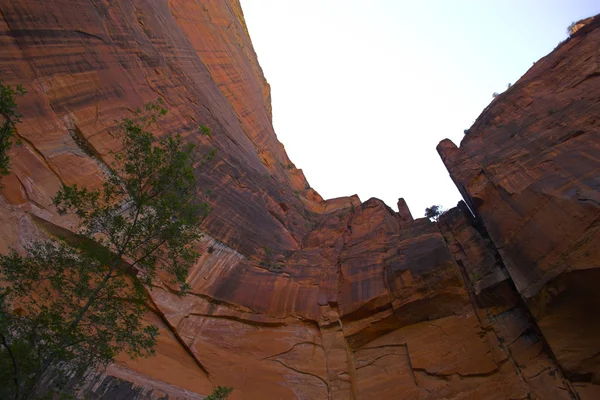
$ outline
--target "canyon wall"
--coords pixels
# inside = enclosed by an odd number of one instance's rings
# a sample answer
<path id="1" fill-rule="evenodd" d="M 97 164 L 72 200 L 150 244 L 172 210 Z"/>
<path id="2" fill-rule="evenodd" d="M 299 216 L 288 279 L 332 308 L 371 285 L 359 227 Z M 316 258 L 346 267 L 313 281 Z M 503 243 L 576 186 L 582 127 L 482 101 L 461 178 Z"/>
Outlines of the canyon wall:
<path id="1" fill-rule="evenodd" d="M 475 268 L 475 284 L 485 287 L 510 280 L 532 316 L 560 368 L 584 396 L 600 397 L 600 318 L 597 313 L 600 297 L 594 287 L 600 278 L 600 68 L 600 17 L 583 20 L 577 30 L 551 53 L 537 62 L 518 82 L 493 100 L 468 131 L 459 148 L 447 140 L 440 142 L 438 150 L 454 181 L 481 225 L 486 230 L 502 264 L 502 268 Z"/>
<path id="2" fill-rule="evenodd" d="M 23 84 L 29 93 L 18 100 L 23 121 L 18 127 L 19 144 L 11 151 L 12 173 L 4 179 L 0 199 L 0 252 L 12 247 L 21 251 L 33 240 L 76 229 L 76 220 L 58 215 L 50 200 L 62 183 L 99 186 L 112 151 L 119 151 L 116 122 L 144 103 L 162 97 L 170 110 L 155 134 L 179 133 L 204 149 L 217 148 L 216 158 L 198 170 L 199 195 L 214 208 L 202 227 L 206 234 L 199 245 L 203 254 L 189 274 L 190 294 L 180 298 L 167 282 L 155 282 L 146 319 L 161 328 L 156 358 L 132 360 L 123 355 L 100 376 L 90 381 L 85 391 L 88 398 L 202 398 L 219 385 L 235 387 L 230 399 L 570 399 L 598 398 L 598 319 L 594 319 L 594 278 L 597 274 L 598 147 L 598 48 L 600 33 L 595 19 L 531 69 L 515 86 L 492 102 L 468 133 L 460 148 L 444 141 L 438 149 L 467 202 L 443 216 L 437 224 L 423 218 L 414 220 L 402 198 L 397 213 L 375 198 L 362 203 L 357 196 L 323 200 L 289 160 L 271 125 L 270 89 L 258 64 L 238 0 L 96 0 L 16 1 L 0 0 L 0 77 L 6 84 Z M 212 139 L 198 134 L 198 124 L 206 124 L 213 132 Z"/>

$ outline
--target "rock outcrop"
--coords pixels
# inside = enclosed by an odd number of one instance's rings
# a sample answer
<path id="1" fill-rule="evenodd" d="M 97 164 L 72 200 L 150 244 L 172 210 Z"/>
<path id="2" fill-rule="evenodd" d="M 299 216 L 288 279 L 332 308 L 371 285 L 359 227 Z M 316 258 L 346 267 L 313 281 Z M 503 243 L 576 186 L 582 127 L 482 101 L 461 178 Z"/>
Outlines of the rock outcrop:
<path id="1" fill-rule="evenodd" d="M 146 319 L 161 328 L 156 358 L 135 360 L 120 355 L 102 376 L 90 380 L 85 390 L 88 398 L 201 398 L 218 385 L 234 386 L 230 399 L 572 399 L 597 398 L 599 324 L 593 311 L 598 297 L 593 293 L 598 256 L 598 123 L 594 118 L 599 96 L 596 58 L 600 35 L 597 22 L 588 23 L 485 110 L 459 148 L 445 141 L 439 150 L 467 203 L 447 213 L 437 224 L 423 218 L 415 220 L 401 198 L 396 213 L 376 198 L 363 203 L 355 196 L 324 201 L 289 160 L 271 125 L 270 91 L 253 50 L 238 0 L 139 0 L 36 0 L 24 2 L 0 0 L 0 75 L 7 84 L 23 84 L 29 92 L 18 104 L 24 120 L 18 127 L 19 144 L 11 151 L 12 174 L 4 179 L 0 200 L 0 251 L 22 248 L 32 240 L 77 228 L 76 221 L 57 214 L 50 201 L 62 183 L 96 187 L 102 183 L 111 151 L 120 151 L 113 135 L 120 119 L 145 102 L 162 97 L 171 110 L 155 133 L 178 132 L 204 149 L 217 148 L 216 158 L 197 172 L 205 198 L 214 209 L 202 227 L 206 234 L 199 245 L 203 254 L 189 274 L 190 294 L 180 298 L 166 282 L 155 282 Z M 210 126 L 213 139 L 196 134 L 199 123 Z"/>
<path id="2" fill-rule="evenodd" d="M 454 181 L 480 223 L 488 233 L 503 267 L 489 265 L 473 267 L 478 274 L 475 284 L 485 287 L 509 279 L 528 308 L 560 367 L 583 397 L 596 398 L 600 396 L 600 321 L 597 311 L 600 301 L 595 285 L 600 276 L 600 120 L 597 116 L 600 111 L 600 17 L 591 18 L 550 54 L 537 62 L 518 82 L 492 101 L 470 129 L 458 148 L 448 140 L 441 142 L 438 150 Z"/>

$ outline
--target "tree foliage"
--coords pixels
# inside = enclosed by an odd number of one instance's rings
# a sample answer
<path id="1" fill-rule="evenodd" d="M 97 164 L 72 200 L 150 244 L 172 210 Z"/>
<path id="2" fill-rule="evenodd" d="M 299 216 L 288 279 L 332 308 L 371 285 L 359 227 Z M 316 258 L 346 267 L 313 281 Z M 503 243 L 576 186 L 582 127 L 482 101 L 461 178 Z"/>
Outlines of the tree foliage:
<path id="1" fill-rule="evenodd" d="M 157 141 L 149 129 L 166 110 L 159 101 L 147 105 L 132 118 L 124 118 L 120 125 L 121 153 L 114 155 L 114 161 L 102 187 L 94 189 L 65 184 L 53 199 L 59 213 L 76 215 L 80 222 L 80 230 L 75 238 L 34 243 L 28 247 L 26 257 L 14 251 L 0 257 L 0 281 L 9 283 L 0 289 L 0 398 L 28 399 L 39 398 L 51 388 L 59 392 L 67 383 L 71 385 L 87 372 L 106 365 L 122 350 L 134 357 L 153 355 L 158 328 L 142 321 L 148 290 L 160 272 L 160 278 L 175 286 L 174 290 L 185 291 L 188 270 L 199 255 L 192 244 L 202 236 L 199 226 L 209 211 L 208 204 L 197 201 L 194 168 L 211 158 L 198 157 L 194 145 L 186 144 L 180 135 L 166 135 Z"/>
<path id="2" fill-rule="evenodd" d="M 8 152 L 12 145 L 12 137 L 14 136 L 16 123 L 20 122 L 21 115 L 16 110 L 16 96 L 23 95 L 27 92 L 21 85 L 17 85 L 15 89 L 9 86 L 3 84 L 0 79 L 0 115 L 1 119 L 0 132 L 0 177 L 8 174 L 10 170 L 10 166 Z"/>
<path id="3" fill-rule="evenodd" d="M 227 399 L 229 395 L 233 390 L 233 388 L 231 387 L 218 386 L 210 395 L 205 398 L 205 400 L 223 400 Z"/>
<path id="4" fill-rule="evenodd" d="M 445 211 L 444 211 L 442 206 L 438 205 L 434 205 L 425 209 L 425 217 L 426 217 L 433 221 L 437 221 L 442 214 L 444 214 Z"/>

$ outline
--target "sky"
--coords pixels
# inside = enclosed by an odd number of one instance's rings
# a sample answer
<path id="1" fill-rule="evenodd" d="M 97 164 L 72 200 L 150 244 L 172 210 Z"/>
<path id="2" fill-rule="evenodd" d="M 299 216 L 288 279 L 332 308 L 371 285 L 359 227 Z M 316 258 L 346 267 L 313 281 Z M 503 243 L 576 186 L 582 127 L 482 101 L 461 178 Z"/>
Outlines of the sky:
<path id="1" fill-rule="evenodd" d="M 295 166 L 302 169 L 312 187 L 326 199 L 357 194 L 363 202 L 372 197 L 380 198 L 395 210 L 398 197 L 404 197 L 414 217 L 422 217 L 426 207 L 437 204 L 450 209 L 461 199 L 435 149 L 440 140 L 448 138 L 458 145 L 469 127 L 492 99 L 492 93 L 504 91 L 508 83 L 514 83 L 539 59 L 553 50 L 559 42 L 567 38 L 566 28 L 571 22 L 600 13 L 600 0 L 475 0 L 471 1 L 337 0 L 241 0 L 248 29 L 263 72 L 271 86 L 274 129 Z"/>

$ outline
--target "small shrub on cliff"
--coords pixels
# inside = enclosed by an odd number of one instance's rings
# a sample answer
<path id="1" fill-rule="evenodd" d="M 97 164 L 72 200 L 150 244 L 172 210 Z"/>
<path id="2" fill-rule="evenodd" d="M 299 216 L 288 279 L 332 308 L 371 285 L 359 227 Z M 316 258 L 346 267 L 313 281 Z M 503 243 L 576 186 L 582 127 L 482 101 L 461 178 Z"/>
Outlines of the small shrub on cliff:
<path id="1" fill-rule="evenodd" d="M 158 102 L 148 104 L 134 119 L 126 118 L 121 121 L 122 153 L 116 155 L 111 171 L 101 189 L 80 188 L 76 185 L 64 185 L 53 199 L 60 214 L 75 214 L 80 222 L 79 234 L 30 245 L 25 256 L 13 251 L 9 254 L 0 256 L 0 282 L 8 283 L 0 286 L 0 399 L 36 399 L 52 392 L 61 392 L 65 385 L 74 386 L 84 373 L 106 365 L 122 350 L 134 357 L 153 355 L 158 328 L 143 322 L 142 317 L 146 309 L 148 288 L 152 286 L 159 271 L 162 281 L 183 291 L 188 288 L 185 282 L 189 268 L 199 256 L 192 245 L 202 236 L 198 226 L 209 211 L 208 204 L 197 202 L 194 170 L 197 158 L 194 146 L 184 143 L 180 135 L 168 135 L 157 141 L 148 129 L 167 110 Z"/>
<path id="2" fill-rule="evenodd" d="M 442 207 L 442 206 L 438 205 L 434 205 L 425 209 L 425 217 L 429 218 L 432 221 L 437 221 L 441 215 L 443 215 L 445 212 Z"/>
<path id="3" fill-rule="evenodd" d="M 229 395 L 233 390 L 233 388 L 231 387 L 218 386 L 210 395 L 205 398 L 205 400 L 223 400 L 227 399 Z"/>
<path id="4" fill-rule="evenodd" d="M 15 89 L 5 85 L 0 80 L 0 120 L 1 124 L 0 129 L 0 177 L 8 175 L 10 168 L 8 153 L 12 145 L 12 138 L 14 135 L 16 125 L 20 120 L 21 115 L 16 110 L 16 97 L 26 93 L 25 89 L 20 85 L 17 85 Z"/>

